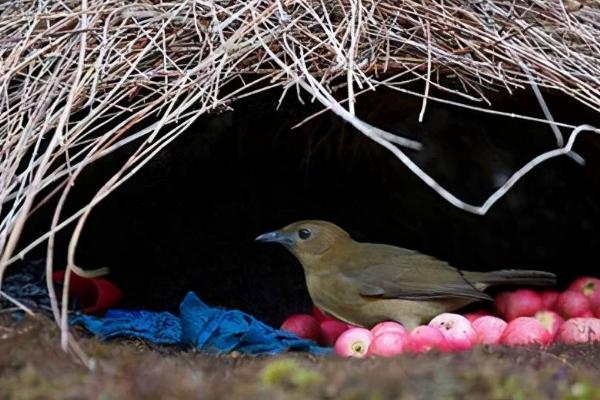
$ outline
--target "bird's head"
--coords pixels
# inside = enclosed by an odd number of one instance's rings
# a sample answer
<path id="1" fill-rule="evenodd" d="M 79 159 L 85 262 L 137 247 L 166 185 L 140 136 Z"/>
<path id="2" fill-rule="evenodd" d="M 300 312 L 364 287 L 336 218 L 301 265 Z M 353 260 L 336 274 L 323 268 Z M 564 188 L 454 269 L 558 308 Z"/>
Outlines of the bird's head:
<path id="1" fill-rule="evenodd" d="M 295 255 L 303 265 L 311 259 L 318 258 L 337 244 L 351 240 L 349 234 L 341 228 L 330 222 L 315 220 L 307 220 L 293 223 L 281 229 L 263 234 L 257 237 L 256 240 L 262 242 L 270 242 L 279 243 L 283 245 Z"/>

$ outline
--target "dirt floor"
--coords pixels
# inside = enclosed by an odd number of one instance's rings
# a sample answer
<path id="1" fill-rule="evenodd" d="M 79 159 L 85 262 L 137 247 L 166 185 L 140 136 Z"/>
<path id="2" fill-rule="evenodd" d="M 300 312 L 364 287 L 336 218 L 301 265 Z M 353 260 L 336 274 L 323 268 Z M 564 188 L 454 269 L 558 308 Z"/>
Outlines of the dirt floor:
<path id="1" fill-rule="evenodd" d="M 88 371 L 60 349 L 57 329 L 44 317 L 25 319 L 19 322 L 0 321 L 0 399 L 188 399 L 389 399 L 600 399 L 600 345 L 554 346 L 548 349 L 528 348 L 480 347 L 468 352 L 453 354 L 406 355 L 392 359 L 347 360 L 334 357 L 317 358 L 301 354 L 288 354 L 276 357 L 248 357 L 234 354 L 221 357 L 213 357 L 173 348 L 153 347 L 138 341 L 125 340 L 102 343 L 78 331 L 79 342 L 88 354 L 96 360 L 97 366 L 93 372 Z"/>

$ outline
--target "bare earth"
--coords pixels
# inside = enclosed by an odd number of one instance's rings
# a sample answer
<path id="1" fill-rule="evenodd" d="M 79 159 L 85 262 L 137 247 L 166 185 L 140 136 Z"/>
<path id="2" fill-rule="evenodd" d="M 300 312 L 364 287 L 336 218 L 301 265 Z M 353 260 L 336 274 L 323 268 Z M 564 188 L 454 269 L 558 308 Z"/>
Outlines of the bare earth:
<path id="1" fill-rule="evenodd" d="M 407 355 L 391 359 L 346 360 L 335 357 L 316 358 L 303 354 L 288 354 L 276 357 L 248 357 L 234 354 L 220 357 L 213 357 L 174 348 L 150 346 L 140 341 L 125 340 L 102 343 L 78 331 L 79 341 L 85 351 L 97 361 L 97 368 L 92 373 L 79 364 L 74 357 L 60 350 L 57 330 L 47 318 L 37 317 L 15 323 L 0 317 L 0 399 L 192 399 L 438 399 L 600 399 L 600 345 L 567 346 L 556 345 L 548 349 L 532 348 L 479 347 L 471 351 L 454 354 Z"/>

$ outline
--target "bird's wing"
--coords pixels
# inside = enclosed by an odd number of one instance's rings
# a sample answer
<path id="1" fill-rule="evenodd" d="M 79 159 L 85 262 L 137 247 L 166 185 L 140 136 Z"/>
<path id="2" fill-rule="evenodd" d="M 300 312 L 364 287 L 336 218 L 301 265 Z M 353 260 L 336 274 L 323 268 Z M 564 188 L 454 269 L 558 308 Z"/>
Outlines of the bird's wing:
<path id="1" fill-rule="evenodd" d="M 449 298 L 467 298 L 479 300 L 491 300 L 490 296 L 478 290 L 466 281 L 460 272 L 443 261 L 416 252 L 408 251 L 399 257 L 390 257 L 383 263 L 376 263 L 351 270 L 345 272 L 346 277 L 352 281 L 361 295 L 371 297 L 394 298 L 412 300 L 427 300 Z"/>

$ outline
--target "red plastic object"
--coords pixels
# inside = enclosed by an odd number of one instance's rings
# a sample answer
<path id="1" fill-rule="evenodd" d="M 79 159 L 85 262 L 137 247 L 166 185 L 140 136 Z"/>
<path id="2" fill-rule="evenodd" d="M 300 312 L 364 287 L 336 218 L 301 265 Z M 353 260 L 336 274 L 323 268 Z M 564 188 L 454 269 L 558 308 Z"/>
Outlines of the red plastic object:
<path id="1" fill-rule="evenodd" d="M 71 273 L 70 280 L 69 293 L 70 297 L 74 297 L 79 301 L 82 311 L 87 314 L 99 314 L 114 306 L 120 301 L 123 296 L 122 290 L 113 283 L 106 279 L 102 278 L 87 278 Z M 54 282 L 61 283 L 64 281 L 65 271 L 54 271 L 53 276 Z"/>

